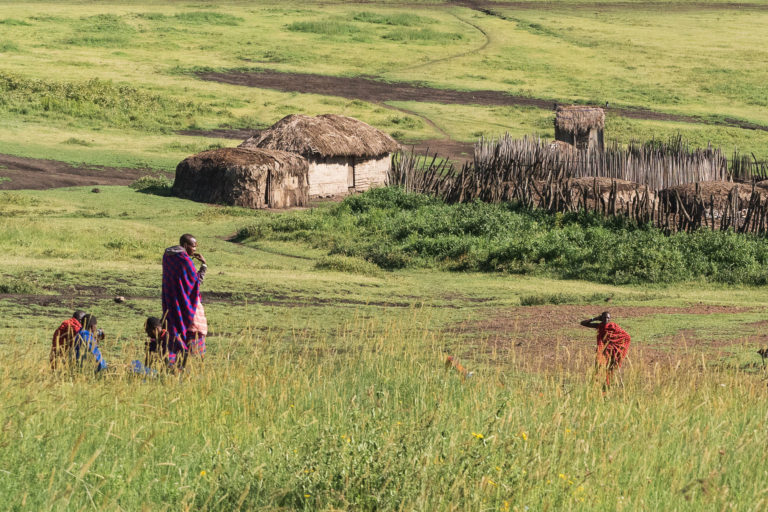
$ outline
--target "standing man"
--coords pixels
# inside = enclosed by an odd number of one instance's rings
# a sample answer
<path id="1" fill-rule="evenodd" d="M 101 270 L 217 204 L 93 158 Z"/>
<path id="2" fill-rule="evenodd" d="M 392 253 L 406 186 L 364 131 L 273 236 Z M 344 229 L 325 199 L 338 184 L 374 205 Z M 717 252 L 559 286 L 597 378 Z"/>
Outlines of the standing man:
<path id="1" fill-rule="evenodd" d="M 596 374 L 600 367 L 606 367 L 606 380 L 604 388 L 609 387 L 612 375 L 616 368 L 620 368 L 622 361 L 626 357 L 631 340 L 630 335 L 616 324 L 610 321 L 611 317 L 607 311 L 596 317 L 580 322 L 583 327 L 598 329 L 597 338 Z"/>
<path id="2" fill-rule="evenodd" d="M 207 322 L 200 298 L 200 285 L 204 278 L 207 268 L 205 258 L 197 252 L 197 240 L 191 234 L 183 234 L 180 239 L 180 245 L 167 248 L 163 256 L 162 265 L 163 269 L 162 300 L 163 318 L 173 347 L 179 341 L 182 346 L 186 345 L 192 353 L 199 353 L 202 360 L 206 350 L 205 337 L 207 333 Z M 196 269 L 193 258 L 201 262 L 200 270 Z M 177 354 L 170 355 L 172 361 Z"/>

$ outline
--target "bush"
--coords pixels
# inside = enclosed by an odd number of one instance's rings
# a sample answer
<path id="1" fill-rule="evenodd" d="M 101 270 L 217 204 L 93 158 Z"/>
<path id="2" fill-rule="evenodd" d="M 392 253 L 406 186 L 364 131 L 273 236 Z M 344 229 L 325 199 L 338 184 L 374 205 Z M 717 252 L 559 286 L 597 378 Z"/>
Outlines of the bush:
<path id="1" fill-rule="evenodd" d="M 167 178 L 163 176 L 143 176 L 130 184 L 130 187 L 138 192 L 162 196 L 171 196 L 172 182 Z"/>
<path id="2" fill-rule="evenodd" d="M 346 198 L 343 202 L 326 210 L 291 213 L 260 218 L 257 223 L 240 231 L 239 240 L 256 237 L 278 240 L 300 240 L 333 254 L 364 260 L 385 269 L 440 267 L 445 269 L 546 275 L 560 278 L 583 279 L 612 284 L 667 283 L 701 279 L 720 283 L 760 285 L 768 283 L 768 246 L 762 238 L 730 232 L 701 231 L 667 236 L 656 228 L 635 226 L 620 218 L 604 218 L 593 213 L 548 214 L 542 211 L 531 211 L 514 204 L 490 204 L 479 202 L 449 205 L 431 196 L 407 193 L 396 187 L 376 189 Z M 523 298 L 528 303 L 556 303 L 572 299 L 556 295 Z"/>

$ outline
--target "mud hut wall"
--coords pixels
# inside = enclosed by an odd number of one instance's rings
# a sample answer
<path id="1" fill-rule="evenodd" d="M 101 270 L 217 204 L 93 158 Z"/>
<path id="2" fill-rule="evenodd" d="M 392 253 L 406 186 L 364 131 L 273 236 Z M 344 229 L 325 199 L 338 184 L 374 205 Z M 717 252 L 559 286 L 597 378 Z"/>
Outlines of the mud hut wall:
<path id="1" fill-rule="evenodd" d="M 325 158 L 315 157 L 309 157 L 309 196 L 318 196 L 343 195 L 348 193 L 350 187 L 354 187 L 354 159 L 350 157 L 329 157 Z"/>
<path id="2" fill-rule="evenodd" d="M 275 177 L 280 173 L 270 173 L 269 194 L 269 207 L 274 208 L 288 208 L 298 206 L 306 206 L 309 202 L 309 187 L 308 176 L 304 173 L 291 174 L 285 175 L 282 179 Z"/>
<path id="3" fill-rule="evenodd" d="M 354 170 L 354 186 L 356 191 L 364 191 L 374 187 L 384 186 L 391 166 L 391 154 L 385 155 L 364 160 L 360 160 L 355 163 Z"/>

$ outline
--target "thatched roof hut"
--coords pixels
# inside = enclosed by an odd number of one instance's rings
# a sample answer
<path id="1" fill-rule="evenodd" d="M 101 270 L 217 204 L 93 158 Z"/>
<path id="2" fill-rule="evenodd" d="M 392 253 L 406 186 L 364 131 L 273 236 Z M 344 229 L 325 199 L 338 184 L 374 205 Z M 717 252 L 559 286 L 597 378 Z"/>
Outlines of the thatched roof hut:
<path id="1" fill-rule="evenodd" d="M 603 136 L 605 117 L 604 110 L 598 107 L 584 106 L 558 106 L 556 110 L 555 125 L 555 140 L 566 142 L 582 150 L 604 150 Z"/>
<path id="2" fill-rule="evenodd" d="M 203 152 L 185 159 L 177 166 L 173 192 L 176 196 L 203 202 L 225 204 L 253 208 L 283 208 L 306 205 L 308 201 L 308 164 L 305 158 L 295 154 L 281 151 L 254 148 L 223 148 Z"/>
<path id="3" fill-rule="evenodd" d="M 238 147 L 274 149 L 300 154 L 309 160 L 310 195 L 332 195 L 345 194 L 352 190 L 360 191 L 384 183 L 389 168 L 391 154 L 401 148 L 399 144 L 387 134 L 361 121 L 349 117 L 332 114 L 313 116 L 294 114 L 281 119 L 273 126 L 246 140 Z"/>

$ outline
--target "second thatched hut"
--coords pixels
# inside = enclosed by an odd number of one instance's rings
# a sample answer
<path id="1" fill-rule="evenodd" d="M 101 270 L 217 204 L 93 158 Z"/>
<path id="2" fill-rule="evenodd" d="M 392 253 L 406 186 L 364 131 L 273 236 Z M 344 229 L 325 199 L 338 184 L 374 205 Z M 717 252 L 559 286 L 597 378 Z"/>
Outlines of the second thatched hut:
<path id="1" fill-rule="evenodd" d="M 603 135 L 605 119 L 604 109 L 598 107 L 584 106 L 558 106 L 556 110 L 555 127 L 555 139 L 572 145 L 578 150 L 599 151 L 604 151 L 604 139 Z"/>
<path id="2" fill-rule="evenodd" d="M 330 114 L 311 116 L 295 114 L 284 118 L 271 127 L 244 141 L 239 148 L 260 148 L 286 151 L 302 155 L 309 162 L 309 196 L 327 196 L 344 195 L 356 191 L 363 191 L 375 186 L 384 185 L 391 165 L 391 155 L 400 148 L 399 144 L 387 134 L 361 121 L 345 116 Z"/>
<path id="3" fill-rule="evenodd" d="M 274 150 L 234 148 L 222 148 L 203 152 L 187 158 L 178 164 L 172 191 L 176 196 L 202 202 L 224 204 L 252 208 L 285 208 L 297 206 L 305 206 L 308 202 L 308 165 L 305 159 L 296 154 Z"/>

